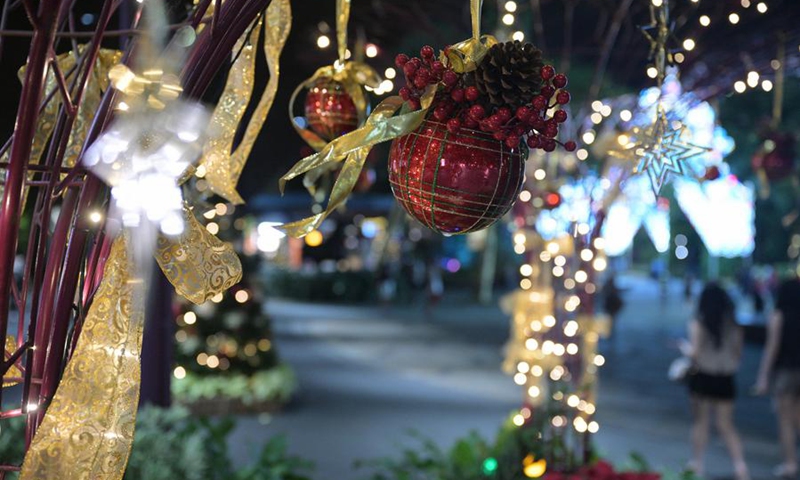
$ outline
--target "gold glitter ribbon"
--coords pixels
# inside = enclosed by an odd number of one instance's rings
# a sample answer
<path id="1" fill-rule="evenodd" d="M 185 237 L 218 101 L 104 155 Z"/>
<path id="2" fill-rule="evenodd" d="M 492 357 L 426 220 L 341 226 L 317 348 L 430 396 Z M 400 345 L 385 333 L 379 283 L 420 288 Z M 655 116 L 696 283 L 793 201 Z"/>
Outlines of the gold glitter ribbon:
<path id="1" fill-rule="evenodd" d="M 201 304 L 218 294 L 223 292 L 240 281 L 242 277 L 242 265 L 232 246 L 218 239 L 199 223 L 189 208 L 184 208 L 185 230 L 176 240 L 159 234 L 155 255 L 157 261 L 165 275 L 180 295 L 196 304 Z"/>
<path id="2" fill-rule="evenodd" d="M 14 363 L 8 370 L 4 376 L 2 382 L 2 387 L 4 388 L 15 385 L 19 383 L 19 379 L 22 375 L 22 370 Z M 17 344 L 13 335 L 7 335 L 4 348 L 4 361 L 7 361 L 17 349 Z"/>
<path id="3" fill-rule="evenodd" d="M 103 279 L 85 320 L 74 352 L 66 368 L 58 389 L 36 434 L 22 466 L 21 480 L 57 479 L 64 480 L 117 480 L 122 478 L 133 441 L 136 412 L 138 408 L 143 317 L 143 281 L 133 276 L 133 266 L 127 250 L 127 236 L 120 236 L 114 242 L 105 266 Z"/>
<path id="4" fill-rule="evenodd" d="M 247 45 L 231 69 L 223 94 L 212 116 L 211 125 L 220 128 L 207 144 L 200 164 L 205 166 L 206 172 L 205 178 L 211 191 L 234 204 L 244 203 L 236 188 L 239 178 L 274 101 L 279 81 L 279 61 L 282 50 L 289 34 L 291 23 L 291 9 L 289 0 L 276 0 L 271 2 L 266 12 L 263 39 L 263 47 L 270 75 L 267 85 L 246 127 L 243 138 L 235 151 L 231 152 L 235 134 L 251 98 L 255 66 L 255 46 L 261 31 L 261 22 L 254 26 L 251 33 L 245 33 L 234 48 L 234 53 L 238 52 L 242 45 Z"/>
<path id="5" fill-rule="evenodd" d="M 281 227 L 291 237 L 303 237 L 317 228 L 331 212 L 343 205 L 357 182 L 366 157 L 372 146 L 410 133 L 416 129 L 425 118 L 436 93 L 436 85 L 429 85 L 420 100 L 421 108 L 412 112 L 402 111 L 396 115 L 405 102 L 398 96 L 389 97 L 379 104 L 366 121 L 365 125 L 334 140 L 322 147 L 319 152 L 302 159 L 293 166 L 278 182 L 282 193 L 287 181 L 317 169 L 332 168 L 339 162 L 345 161 L 342 169 L 334 184 L 325 211 L 295 222 L 286 224 Z M 481 0 L 470 0 L 473 34 L 471 39 L 449 47 L 444 55 L 448 62 L 459 61 L 462 68 L 473 68 L 478 64 L 496 39 L 490 36 L 479 36 Z"/>
<path id="6" fill-rule="evenodd" d="M 497 39 L 490 35 L 480 35 L 480 28 L 482 0 L 470 0 L 470 7 L 472 26 L 472 32 L 473 36 L 469 39 L 446 48 L 444 52 L 440 55 L 440 59 L 447 64 L 457 73 L 462 73 L 474 71 L 482 59 L 493 45 L 498 43 Z"/>

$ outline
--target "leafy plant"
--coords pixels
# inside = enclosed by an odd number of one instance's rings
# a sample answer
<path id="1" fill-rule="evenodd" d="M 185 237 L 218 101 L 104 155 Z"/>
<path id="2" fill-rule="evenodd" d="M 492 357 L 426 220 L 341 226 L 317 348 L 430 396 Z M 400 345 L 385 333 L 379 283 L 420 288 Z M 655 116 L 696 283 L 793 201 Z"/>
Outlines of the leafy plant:
<path id="1" fill-rule="evenodd" d="M 241 400 L 245 404 L 249 405 L 267 401 L 272 401 L 283 403 L 289 400 L 297 387 L 297 382 L 294 372 L 288 365 L 282 364 L 276 367 L 250 375 L 240 374 L 233 374 L 214 376 L 207 375 L 203 376 L 187 373 L 186 378 L 172 381 L 172 394 L 180 403 L 191 403 L 199 400 L 216 398 Z"/>
<path id="2" fill-rule="evenodd" d="M 144 407 L 139 412 L 133 447 L 123 480 L 310 480 L 305 473 L 312 468 L 312 463 L 287 454 L 285 438 L 279 437 L 272 438 L 263 447 L 254 463 L 241 467 L 233 465 L 228 454 L 228 438 L 236 423 L 230 418 L 213 420 L 206 418 L 192 417 L 185 408 L 177 407 L 166 409 L 154 407 Z M 20 464 L 23 458 L 24 436 L 24 416 L 0 421 L 0 462 Z M 12 473 L 5 477 L 9 479 L 18 478 L 18 474 Z"/>

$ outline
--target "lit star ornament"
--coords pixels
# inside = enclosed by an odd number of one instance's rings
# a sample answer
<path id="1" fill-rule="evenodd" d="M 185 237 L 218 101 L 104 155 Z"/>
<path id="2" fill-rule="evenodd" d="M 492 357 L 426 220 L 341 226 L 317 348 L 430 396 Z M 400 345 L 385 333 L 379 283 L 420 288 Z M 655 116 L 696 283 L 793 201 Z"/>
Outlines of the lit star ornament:
<path id="1" fill-rule="evenodd" d="M 679 122 L 670 122 L 665 113 L 660 103 L 657 109 L 655 121 L 650 125 L 644 128 L 636 127 L 627 133 L 628 141 L 621 150 L 613 150 L 608 153 L 613 156 L 627 160 L 634 164 L 633 173 L 638 174 L 646 173 L 650 179 L 653 190 L 656 196 L 671 175 L 682 176 L 687 170 L 686 163 L 696 157 L 707 153 L 709 149 L 692 144 L 682 140 L 688 130 Z"/>

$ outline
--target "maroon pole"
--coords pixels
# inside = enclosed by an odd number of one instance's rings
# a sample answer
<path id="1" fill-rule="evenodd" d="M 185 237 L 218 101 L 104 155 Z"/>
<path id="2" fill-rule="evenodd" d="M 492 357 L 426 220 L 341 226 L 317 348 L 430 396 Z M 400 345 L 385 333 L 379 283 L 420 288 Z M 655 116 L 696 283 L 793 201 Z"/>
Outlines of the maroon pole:
<path id="1" fill-rule="evenodd" d="M 11 286 L 13 279 L 13 267 L 18 236 L 20 209 L 24 183 L 27 175 L 27 166 L 31 150 L 46 73 L 47 60 L 55 37 L 57 21 L 63 3 L 58 0 L 42 0 L 39 7 L 24 80 L 16 120 L 14 138 L 11 145 L 9 164 L 0 211 L 0 332 L 6 332 L 7 328 Z"/>

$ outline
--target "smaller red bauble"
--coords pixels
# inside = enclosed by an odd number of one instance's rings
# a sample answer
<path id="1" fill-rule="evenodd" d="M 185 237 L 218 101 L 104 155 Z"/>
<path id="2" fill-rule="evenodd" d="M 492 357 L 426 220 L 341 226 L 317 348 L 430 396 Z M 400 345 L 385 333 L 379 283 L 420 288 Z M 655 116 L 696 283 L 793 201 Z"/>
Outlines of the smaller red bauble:
<path id="1" fill-rule="evenodd" d="M 414 131 L 393 141 L 389 157 L 389 179 L 394 196 L 410 215 L 433 230 L 446 234 L 461 234 L 482 229 L 494 223 L 509 211 L 521 190 L 527 151 L 523 148 L 508 148 L 504 142 L 496 140 L 489 133 L 462 128 L 455 134 L 450 132 L 446 125 L 428 118 Z"/>
<path id="2" fill-rule="evenodd" d="M 712 181 L 717 179 L 720 177 L 721 173 L 718 167 L 716 166 L 712 166 L 707 168 L 703 177 L 704 180 Z"/>
<path id="3" fill-rule="evenodd" d="M 329 141 L 356 129 L 359 122 L 358 113 L 352 98 L 345 90 L 341 84 L 330 79 L 319 79 L 308 91 L 305 103 L 305 115 L 310 129 L 325 140 Z"/>

